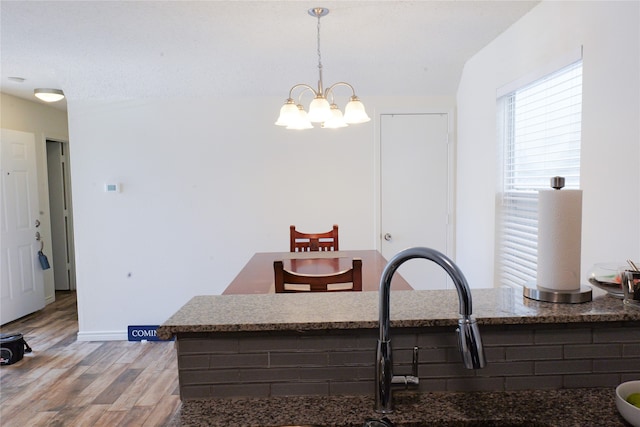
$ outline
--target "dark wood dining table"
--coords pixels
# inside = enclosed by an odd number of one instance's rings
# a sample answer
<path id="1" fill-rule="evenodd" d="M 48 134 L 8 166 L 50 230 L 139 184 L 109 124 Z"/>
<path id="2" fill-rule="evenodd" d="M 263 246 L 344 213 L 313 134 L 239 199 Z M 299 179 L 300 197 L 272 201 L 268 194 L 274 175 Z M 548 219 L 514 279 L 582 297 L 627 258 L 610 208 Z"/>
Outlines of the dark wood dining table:
<path id="1" fill-rule="evenodd" d="M 381 276 L 387 261 L 378 250 L 348 250 L 344 251 L 312 252 L 261 252 L 254 255 L 224 291 L 223 294 L 263 294 L 275 292 L 273 262 L 282 259 L 285 269 L 298 273 L 309 274 L 327 274 L 334 273 L 351 268 L 352 258 L 358 258 L 362 259 L 362 270 L 363 282 L 362 291 L 378 291 Z M 392 279 L 391 290 L 414 290 L 397 272 Z"/>

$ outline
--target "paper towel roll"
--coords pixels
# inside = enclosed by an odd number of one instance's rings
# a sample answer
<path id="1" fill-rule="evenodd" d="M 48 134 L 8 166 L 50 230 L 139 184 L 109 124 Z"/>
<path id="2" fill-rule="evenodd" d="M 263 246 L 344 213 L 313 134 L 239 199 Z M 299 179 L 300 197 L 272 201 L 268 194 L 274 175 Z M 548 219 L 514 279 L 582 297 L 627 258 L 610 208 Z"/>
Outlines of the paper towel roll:
<path id="1" fill-rule="evenodd" d="M 580 289 L 581 244 L 582 196 L 582 190 L 539 190 L 538 235 L 538 251 L 537 286 L 560 291 L 574 291 Z"/>

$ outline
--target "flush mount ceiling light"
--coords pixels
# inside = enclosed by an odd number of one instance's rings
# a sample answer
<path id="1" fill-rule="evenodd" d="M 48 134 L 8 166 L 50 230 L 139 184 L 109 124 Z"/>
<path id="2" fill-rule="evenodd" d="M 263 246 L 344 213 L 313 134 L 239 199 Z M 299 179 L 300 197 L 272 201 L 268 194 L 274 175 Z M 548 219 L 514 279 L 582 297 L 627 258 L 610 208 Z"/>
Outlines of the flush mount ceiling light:
<path id="1" fill-rule="evenodd" d="M 317 18 L 317 48 L 319 77 L 317 89 L 309 85 L 301 83 L 295 85 L 290 89 L 288 98 L 280 110 L 280 114 L 275 124 L 279 126 L 284 126 L 288 129 L 306 129 L 313 128 L 312 123 L 320 123 L 322 128 L 335 128 L 344 127 L 350 124 L 356 124 L 370 121 L 363 104 L 355 94 L 353 86 L 345 82 L 338 82 L 325 89 L 322 80 L 322 67 L 320 45 L 320 18 L 328 14 L 329 10 L 325 8 L 313 8 L 308 10 L 309 15 Z M 334 101 L 334 89 L 340 86 L 345 86 L 351 89 L 352 94 L 343 114 Z M 310 103 L 308 113 L 300 103 L 300 98 L 310 90 L 313 94 L 313 99 Z M 297 104 L 293 97 L 293 92 L 302 87 Z"/>
<path id="2" fill-rule="evenodd" d="M 62 90 L 56 89 L 49 89 L 39 88 L 34 90 L 34 95 L 41 100 L 47 102 L 56 102 L 61 100 L 64 98 L 64 94 Z"/>

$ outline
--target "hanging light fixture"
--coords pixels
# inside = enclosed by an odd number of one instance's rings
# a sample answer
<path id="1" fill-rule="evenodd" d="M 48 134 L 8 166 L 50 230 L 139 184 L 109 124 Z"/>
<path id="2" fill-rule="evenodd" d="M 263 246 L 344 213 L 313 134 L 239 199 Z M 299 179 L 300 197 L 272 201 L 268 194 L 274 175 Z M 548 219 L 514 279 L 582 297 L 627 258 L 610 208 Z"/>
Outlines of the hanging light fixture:
<path id="1" fill-rule="evenodd" d="M 63 91 L 59 89 L 50 89 L 38 88 L 34 90 L 34 95 L 41 100 L 47 102 L 56 102 L 61 100 L 65 97 Z"/>
<path id="2" fill-rule="evenodd" d="M 313 8 L 308 10 L 309 15 L 317 18 L 317 48 L 319 77 L 317 89 L 309 85 L 300 83 L 295 85 L 290 89 L 288 98 L 280 110 L 279 116 L 275 124 L 279 126 L 284 126 L 288 129 L 307 129 L 313 127 L 312 123 L 321 123 L 321 127 L 328 128 L 337 128 L 370 121 L 363 104 L 356 95 L 353 86 L 345 82 L 339 82 L 332 85 L 325 90 L 322 79 L 322 66 L 320 46 L 320 18 L 328 14 L 329 10 L 325 8 Z M 334 102 L 334 89 L 339 86 L 346 86 L 351 89 L 352 94 L 343 114 Z M 313 99 L 310 103 L 308 113 L 301 104 L 293 99 L 293 93 L 297 88 L 302 88 L 299 98 L 308 91 L 313 92 Z"/>

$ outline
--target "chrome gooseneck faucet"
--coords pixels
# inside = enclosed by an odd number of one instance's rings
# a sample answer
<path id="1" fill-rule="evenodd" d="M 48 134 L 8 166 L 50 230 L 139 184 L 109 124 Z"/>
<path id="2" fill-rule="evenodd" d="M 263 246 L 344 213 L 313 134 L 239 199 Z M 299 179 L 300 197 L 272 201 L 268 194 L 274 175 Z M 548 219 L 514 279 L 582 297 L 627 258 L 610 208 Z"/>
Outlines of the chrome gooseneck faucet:
<path id="1" fill-rule="evenodd" d="M 382 413 L 389 413 L 393 411 L 392 396 L 392 388 L 403 387 L 410 385 L 418 385 L 419 381 L 417 370 L 417 349 L 414 349 L 413 376 L 394 376 L 390 332 L 390 290 L 392 278 L 397 269 L 406 261 L 415 258 L 423 258 L 434 262 L 444 269 L 454 282 L 459 298 L 459 307 L 460 317 L 457 330 L 459 347 L 465 367 L 469 369 L 478 369 L 484 367 L 486 363 L 479 330 L 476 321 L 472 316 L 472 298 L 469 286 L 461 270 L 445 255 L 433 249 L 424 247 L 415 247 L 401 251 L 392 258 L 383 270 L 380 283 L 379 322 L 379 337 L 377 345 L 376 362 L 376 369 L 375 410 Z"/>

